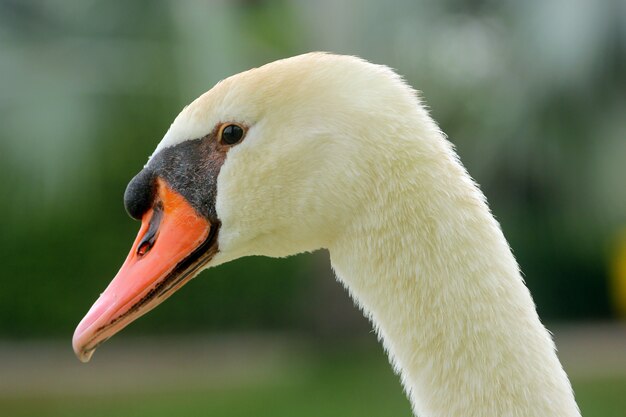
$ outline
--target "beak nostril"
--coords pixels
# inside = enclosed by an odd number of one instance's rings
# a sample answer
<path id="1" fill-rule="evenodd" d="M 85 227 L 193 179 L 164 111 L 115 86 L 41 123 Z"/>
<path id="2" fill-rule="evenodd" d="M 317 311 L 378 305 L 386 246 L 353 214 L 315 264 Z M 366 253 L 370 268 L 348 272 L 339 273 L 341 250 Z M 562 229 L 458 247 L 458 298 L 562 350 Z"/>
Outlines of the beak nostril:
<path id="1" fill-rule="evenodd" d="M 139 246 L 137 250 L 137 255 L 141 257 L 145 255 L 149 252 L 152 247 L 152 242 L 148 241 L 143 241 Z"/>
<path id="2" fill-rule="evenodd" d="M 159 203 L 154 206 L 149 222 L 149 226 L 148 229 L 140 242 L 137 247 L 137 256 L 141 258 L 147 254 L 152 248 L 155 243 L 160 225 L 163 215 L 163 207 L 161 203 Z"/>

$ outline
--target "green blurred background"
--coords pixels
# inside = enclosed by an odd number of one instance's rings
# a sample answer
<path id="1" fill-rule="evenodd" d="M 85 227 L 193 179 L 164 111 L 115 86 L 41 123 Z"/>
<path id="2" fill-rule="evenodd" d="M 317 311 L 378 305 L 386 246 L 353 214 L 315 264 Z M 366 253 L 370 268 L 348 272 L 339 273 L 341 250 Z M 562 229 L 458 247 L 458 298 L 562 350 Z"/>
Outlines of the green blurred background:
<path id="1" fill-rule="evenodd" d="M 125 215 L 121 199 L 127 182 L 138 172 L 181 108 L 226 76 L 281 58 L 318 49 L 357 56 L 393 67 L 424 95 L 434 117 L 457 148 L 464 164 L 482 187 L 518 259 L 543 320 L 572 347 L 565 346 L 582 409 L 591 415 L 624 416 L 626 380 L 626 337 L 618 319 L 626 308 L 625 277 L 619 278 L 620 263 L 626 258 L 624 235 L 626 221 L 626 3 L 619 0 L 497 1 L 493 0 L 391 1 L 324 0 L 154 1 L 72 1 L 0 0 L 0 217 L 0 268 L 0 407 L 15 415 L 111 415 L 202 415 L 203 410 L 222 415 L 409 415 L 409 406 L 363 318 L 334 279 L 325 253 L 283 259 L 247 258 L 203 273 L 174 297 L 101 348 L 119 354 L 95 359 L 99 364 L 78 368 L 69 355 L 72 330 L 121 265 L 139 226 Z M 112 363 L 140 362 L 139 375 L 156 364 L 132 354 L 137 337 L 156 341 L 140 345 L 143 352 L 158 344 L 160 363 L 190 360 L 188 346 L 205 353 L 231 339 L 221 351 L 232 352 L 233 338 L 248 346 L 234 363 L 269 367 L 255 377 L 227 369 L 218 377 L 206 377 L 190 363 L 188 375 L 161 368 L 163 384 L 144 390 L 140 379 L 125 391 L 79 390 L 103 378 Z M 263 346 L 270 352 L 287 350 L 288 364 L 254 353 Z M 122 371 L 109 377 L 111 385 L 132 377 Z M 153 392 L 167 393 L 154 404 Z M 175 373 L 183 383 L 169 384 Z M 215 356 L 199 355 L 212 365 Z"/>

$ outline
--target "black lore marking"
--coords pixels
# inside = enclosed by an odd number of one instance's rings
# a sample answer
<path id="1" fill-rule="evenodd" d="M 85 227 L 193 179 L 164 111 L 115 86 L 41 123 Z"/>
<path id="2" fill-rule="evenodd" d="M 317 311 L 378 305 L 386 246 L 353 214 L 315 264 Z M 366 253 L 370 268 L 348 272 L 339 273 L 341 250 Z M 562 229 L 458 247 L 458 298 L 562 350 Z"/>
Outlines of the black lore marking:
<path id="1" fill-rule="evenodd" d="M 203 138 L 187 140 L 171 147 L 165 148 L 154 155 L 146 167 L 129 183 L 125 196 L 125 204 L 128 212 L 134 219 L 139 219 L 154 204 L 156 177 L 163 178 L 171 188 L 183 196 L 196 211 L 200 215 L 214 223 L 218 221 L 215 206 L 217 191 L 217 179 L 220 169 L 224 162 L 229 147 L 220 145 L 216 139 L 217 128 L 211 133 Z"/>

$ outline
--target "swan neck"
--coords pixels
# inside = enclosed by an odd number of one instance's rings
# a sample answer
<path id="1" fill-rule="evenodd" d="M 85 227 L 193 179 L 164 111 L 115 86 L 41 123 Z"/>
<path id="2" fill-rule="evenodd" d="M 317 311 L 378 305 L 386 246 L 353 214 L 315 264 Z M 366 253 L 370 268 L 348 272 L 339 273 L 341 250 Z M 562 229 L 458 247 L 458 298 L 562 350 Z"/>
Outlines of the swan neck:
<path id="1" fill-rule="evenodd" d="M 498 224 L 489 211 L 482 194 L 474 184 L 445 140 L 440 137 L 441 152 L 430 160 L 417 152 L 410 161 L 397 160 L 381 169 L 382 186 L 376 184 L 376 190 L 364 191 L 365 209 L 348 224 L 330 248 L 332 265 L 339 279 L 372 322 L 407 392 L 416 414 L 422 417 L 449 416 L 522 416 L 527 417 L 580 416 L 569 381 L 556 355 L 552 339 L 539 319 L 529 292 L 524 284 L 516 263 Z"/>

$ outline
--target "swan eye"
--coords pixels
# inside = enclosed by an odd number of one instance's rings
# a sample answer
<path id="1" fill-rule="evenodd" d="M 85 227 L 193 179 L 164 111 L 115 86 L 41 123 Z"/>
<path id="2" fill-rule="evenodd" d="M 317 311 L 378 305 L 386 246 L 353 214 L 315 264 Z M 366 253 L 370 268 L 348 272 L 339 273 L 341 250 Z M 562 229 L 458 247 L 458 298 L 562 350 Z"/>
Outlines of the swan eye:
<path id="1" fill-rule="evenodd" d="M 245 132 L 243 128 L 236 124 L 230 124 L 223 126 L 220 132 L 219 138 L 221 143 L 227 145 L 233 145 L 239 142 L 243 137 Z"/>

